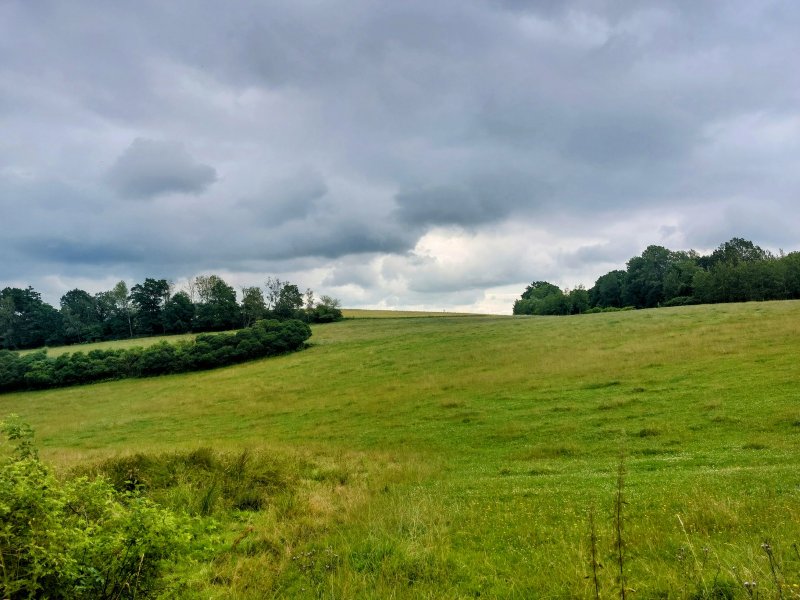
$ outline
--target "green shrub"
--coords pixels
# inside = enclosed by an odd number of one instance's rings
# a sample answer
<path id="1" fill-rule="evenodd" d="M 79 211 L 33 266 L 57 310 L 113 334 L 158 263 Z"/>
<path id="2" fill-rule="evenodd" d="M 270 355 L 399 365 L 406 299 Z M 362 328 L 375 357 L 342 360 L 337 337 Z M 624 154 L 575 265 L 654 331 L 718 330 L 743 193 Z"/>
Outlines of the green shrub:
<path id="1" fill-rule="evenodd" d="M 682 306 L 699 304 L 699 300 L 692 296 L 676 296 L 666 301 L 661 304 L 662 307 L 667 307 Z"/>
<path id="2" fill-rule="evenodd" d="M 3 598 L 99 599 L 149 598 L 165 590 L 164 566 L 188 553 L 190 536 L 187 519 L 162 509 L 135 493 L 119 494 L 105 479 L 80 477 L 64 481 L 58 480 L 47 466 L 39 461 L 32 443 L 32 430 L 14 418 L 0 424 L 4 436 L 11 444 L 0 461 L 0 590 Z"/>

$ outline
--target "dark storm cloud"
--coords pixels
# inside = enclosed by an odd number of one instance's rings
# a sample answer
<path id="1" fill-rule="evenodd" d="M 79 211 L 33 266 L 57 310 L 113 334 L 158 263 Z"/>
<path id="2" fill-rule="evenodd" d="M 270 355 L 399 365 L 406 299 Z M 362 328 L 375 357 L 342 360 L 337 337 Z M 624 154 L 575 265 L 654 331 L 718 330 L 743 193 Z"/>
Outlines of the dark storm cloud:
<path id="1" fill-rule="evenodd" d="M 266 224 L 279 225 L 289 220 L 306 218 L 319 205 L 319 201 L 328 193 L 328 187 L 323 177 L 316 172 L 306 170 L 284 179 L 273 183 L 265 184 L 265 189 L 255 196 L 240 202 L 240 206 L 249 212 L 258 220 Z"/>
<path id="2" fill-rule="evenodd" d="M 201 193 L 217 179 L 216 170 L 212 167 L 198 162 L 190 156 L 185 147 L 180 142 L 154 140 L 138 138 L 118 157 L 108 173 L 108 181 L 121 196 L 137 198 L 150 198 L 161 194 L 177 192 L 196 194 Z"/>
<path id="3" fill-rule="evenodd" d="M 127 247 L 111 242 L 98 242 L 75 239 L 37 239 L 24 241 L 17 247 L 28 257 L 50 263 L 65 263 L 94 266 L 111 266 L 141 261 L 148 258 L 144 249 Z"/>
<path id="4" fill-rule="evenodd" d="M 501 204 L 494 204 L 491 198 L 482 195 L 466 186 L 441 186 L 408 191 L 399 193 L 395 199 L 398 205 L 397 215 L 404 222 L 415 225 L 444 225 L 448 224 L 471 225 L 482 223 L 507 216 L 509 210 Z"/>
<path id="5" fill-rule="evenodd" d="M 341 221 L 332 227 L 322 227 L 318 224 L 317 234 L 312 236 L 302 235 L 302 228 L 295 237 L 288 241 L 284 241 L 281 247 L 274 247 L 268 257 L 278 259 L 287 259 L 297 256 L 308 256 L 332 259 L 351 254 L 390 253 L 403 252 L 409 245 L 409 239 L 400 233 L 387 233 L 371 225 L 346 221 Z"/>
<path id="6" fill-rule="evenodd" d="M 715 245 L 731 235 L 752 236 L 758 244 L 791 246 L 800 231 L 794 208 L 800 183 L 800 72 L 791 65 L 799 50 L 800 4 L 786 0 L 767 3 L 603 0 L 368 1 L 166 2 L 71 3 L 10 1 L 0 3 L 0 198 L 4 230 L 0 252 L 15 263 L 0 266 L 0 277 L 29 272 L 32 279 L 50 274 L 96 275 L 103 266 L 122 274 L 162 271 L 184 274 L 210 267 L 265 271 L 289 261 L 303 261 L 305 270 L 328 269 L 330 282 L 358 281 L 371 299 L 397 284 L 430 296 L 458 289 L 460 278 L 439 275 L 452 262 L 417 262 L 420 242 L 433 233 L 443 239 L 459 230 L 487 235 L 460 239 L 462 256 L 474 256 L 504 224 L 515 224 L 514 244 L 546 235 L 551 249 L 533 253 L 531 270 L 548 273 L 592 271 L 647 243 L 683 242 L 686 247 Z M 463 288 L 529 279 L 502 264 L 515 254 L 492 251 L 483 269 L 493 274 L 471 277 L 465 267 Z M 394 277 L 347 277 L 337 265 L 359 264 L 359 255 L 378 261 L 389 255 Z M 164 202 L 129 202 L 163 196 Z M 641 240 L 645 230 L 658 239 Z"/>
<path id="7" fill-rule="evenodd" d="M 500 221 L 515 213 L 525 213 L 540 208 L 546 203 L 549 193 L 547 186 L 520 172 L 510 172 L 499 166 L 496 172 L 465 176 L 462 184 L 438 185 L 401 191 L 395 197 L 396 208 L 394 213 L 402 223 L 416 226 L 445 225 L 474 226 Z"/>

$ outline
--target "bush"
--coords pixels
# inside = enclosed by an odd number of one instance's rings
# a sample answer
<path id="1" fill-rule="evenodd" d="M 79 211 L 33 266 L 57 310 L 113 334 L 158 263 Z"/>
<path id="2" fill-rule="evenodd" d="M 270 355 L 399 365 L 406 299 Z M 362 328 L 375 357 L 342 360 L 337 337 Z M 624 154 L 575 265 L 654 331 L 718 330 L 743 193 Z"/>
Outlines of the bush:
<path id="1" fill-rule="evenodd" d="M 32 430 L 14 418 L 0 424 L 4 436 L 14 446 L 0 461 L 0 556 L 3 568 L 0 590 L 3 598 L 99 599 L 152 597 L 164 589 L 163 569 L 167 562 L 177 560 L 189 550 L 188 520 L 160 508 L 136 494 L 119 494 L 105 479 L 80 477 L 64 482 L 58 480 L 47 466 L 39 461 L 32 443 Z"/>
<path id="2" fill-rule="evenodd" d="M 700 302 L 697 298 L 690 296 L 678 296 L 670 299 L 666 301 L 661 304 L 662 307 L 667 307 L 682 306 L 699 304 Z"/>

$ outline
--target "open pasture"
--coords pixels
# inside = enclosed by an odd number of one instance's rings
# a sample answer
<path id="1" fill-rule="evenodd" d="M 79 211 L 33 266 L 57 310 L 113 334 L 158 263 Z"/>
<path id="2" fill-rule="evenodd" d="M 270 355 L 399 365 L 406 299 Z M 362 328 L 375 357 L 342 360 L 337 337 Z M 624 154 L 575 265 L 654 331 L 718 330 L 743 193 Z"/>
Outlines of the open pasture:
<path id="1" fill-rule="evenodd" d="M 342 309 L 343 316 L 347 319 L 372 319 L 395 318 L 443 317 L 464 316 L 484 316 L 479 314 L 469 313 L 461 313 L 441 311 L 442 312 L 424 311 L 400 310 L 372 309 Z"/>
<path id="2" fill-rule="evenodd" d="M 35 427 L 42 456 L 63 472 L 141 453 L 154 458 L 207 449 L 229 455 L 246 452 L 255 465 L 267 464 L 286 486 L 253 506 L 217 510 L 219 549 L 213 560 L 181 567 L 187 595 L 200 597 L 419 598 L 595 598 L 594 575 L 602 597 L 619 597 L 618 533 L 623 539 L 623 576 L 629 598 L 748 598 L 756 580 L 761 598 L 797 597 L 800 575 L 800 470 L 800 301 L 687 307 L 563 317 L 460 317 L 413 319 L 355 319 L 315 327 L 310 349 L 294 354 L 205 372 L 0 396 L 0 414 L 17 413 Z M 614 518 L 619 464 L 624 466 L 622 520 L 619 527 Z M 176 507 L 195 501 L 188 487 L 164 497 Z M 597 568 L 592 568 L 590 512 L 594 514 Z"/>

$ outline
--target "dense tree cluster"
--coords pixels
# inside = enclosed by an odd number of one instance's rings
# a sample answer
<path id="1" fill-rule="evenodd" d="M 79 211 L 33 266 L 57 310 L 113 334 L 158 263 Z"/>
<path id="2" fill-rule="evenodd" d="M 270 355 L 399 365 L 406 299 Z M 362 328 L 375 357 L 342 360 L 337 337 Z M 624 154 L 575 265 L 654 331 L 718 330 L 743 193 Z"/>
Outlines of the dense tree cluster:
<path id="1" fill-rule="evenodd" d="M 661 246 L 651 245 L 639 256 L 631 258 L 627 263 L 626 270 L 614 270 L 598 278 L 593 287 L 588 290 L 579 287 L 566 293 L 550 283 L 538 281 L 529 285 L 514 305 L 513 314 L 561 315 L 627 308 L 646 308 L 692 304 L 755 301 L 800 298 L 800 252 L 775 255 L 742 238 L 734 238 L 722 244 L 709 255 L 701 255 L 694 251 L 672 251 Z"/>
<path id="2" fill-rule="evenodd" d="M 217 275 L 202 275 L 191 279 L 186 290 L 175 292 L 168 280 L 148 278 L 130 288 L 122 280 L 110 290 L 92 295 L 81 289 L 70 290 L 60 298 L 60 311 L 44 302 L 40 293 L 29 287 L 25 289 L 6 287 L 0 291 L 0 348 L 19 349 L 174 333 L 222 331 L 251 325 L 261 319 L 297 319 L 307 322 L 327 322 L 339 320 L 342 316 L 338 300 L 324 295 L 317 300 L 310 289 L 301 294 L 297 285 L 275 278 L 268 278 L 264 291 L 258 287 L 246 287 L 241 290 L 241 302 L 237 302 L 237 292 Z"/>
<path id="3" fill-rule="evenodd" d="M 535 281 L 529 285 L 523 293 L 520 299 L 515 302 L 513 314 L 559 315 L 574 314 L 584 312 L 589 308 L 588 292 L 584 288 L 580 287 L 566 293 L 556 286 L 548 282 L 542 281 Z"/>
<path id="4" fill-rule="evenodd" d="M 299 349 L 311 335 L 310 327 L 304 322 L 292 319 L 286 321 L 260 320 L 253 325 L 233 333 L 200 334 L 194 339 L 171 344 L 163 342 L 144 348 L 115 349 L 68 353 L 50 359 L 44 350 L 26 354 L 0 349 L 0 392 L 70 386 L 98 381 L 134 377 L 144 377 L 214 368 L 257 358 L 280 354 Z"/>

